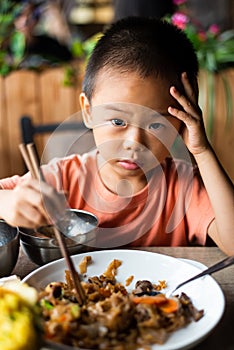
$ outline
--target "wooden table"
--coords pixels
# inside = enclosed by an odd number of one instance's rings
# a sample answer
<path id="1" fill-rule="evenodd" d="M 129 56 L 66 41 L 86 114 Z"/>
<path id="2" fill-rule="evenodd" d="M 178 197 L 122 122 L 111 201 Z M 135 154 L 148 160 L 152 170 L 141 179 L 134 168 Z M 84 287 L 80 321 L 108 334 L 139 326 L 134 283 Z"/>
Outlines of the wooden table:
<path id="1" fill-rule="evenodd" d="M 234 265 L 222 271 L 216 272 L 213 276 L 222 288 L 226 301 L 226 306 L 224 314 L 220 322 L 207 338 L 201 343 L 194 348 L 194 350 L 214 350 L 218 349 L 223 350 L 234 350 Z M 140 249 L 168 255 L 175 257 L 195 260 L 209 266 L 226 257 L 218 248 L 214 247 L 151 247 L 149 248 L 138 248 Z M 21 252 L 16 266 L 13 273 L 21 277 L 22 278 L 39 266 L 33 263 Z M 216 307 L 214 299 L 214 309 Z"/>

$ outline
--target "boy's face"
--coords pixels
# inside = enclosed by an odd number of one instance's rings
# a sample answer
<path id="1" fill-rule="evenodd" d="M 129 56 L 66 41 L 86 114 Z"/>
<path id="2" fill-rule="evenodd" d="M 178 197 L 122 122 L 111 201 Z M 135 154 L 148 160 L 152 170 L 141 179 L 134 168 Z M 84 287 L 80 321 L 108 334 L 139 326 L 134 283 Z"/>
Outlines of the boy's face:
<path id="1" fill-rule="evenodd" d="M 144 183 L 148 173 L 164 160 L 167 155 L 178 133 L 181 123 L 180 121 L 168 113 L 168 106 L 178 106 L 175 101 L 169 93 L 170 83 L 160 78 L 155 78 L 149 77 L 144 79 L 140 78 L 136 73 L 131 73 L 121 74 L 115 71 L 100 72 L 95 83 L 95 88 L 90 107 L 88 99 L 82 94 L 80 100 L 84 118 L 87 126 L 92 128 L 97 147 L 99 150 L 99 158 L 101 166 L 100 172 L 102 177 L 115 180 L 128 179 L 131 181 Z"/>

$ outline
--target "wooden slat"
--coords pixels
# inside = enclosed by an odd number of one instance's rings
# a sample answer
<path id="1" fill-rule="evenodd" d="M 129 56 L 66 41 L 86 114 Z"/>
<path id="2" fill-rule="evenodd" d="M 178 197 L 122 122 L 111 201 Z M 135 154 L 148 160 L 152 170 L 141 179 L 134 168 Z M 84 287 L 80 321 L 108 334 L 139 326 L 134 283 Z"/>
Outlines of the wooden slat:
<path id="1" fill-rule="evenodd" d="M 6 116 L 8 123 L 8 130 L 6 130 L 10 141 L 9 144 L 9 152 L 10 174 L 20 174 L 24 172 L 24 167 L 23 162 L 21 156 L 19 152 L 18 145 L 21 141 L 20 129 L 19 122 L 20 116 L 24 114 L 28 114 L 32 115 L 35 121 L 40 121 L 40 101 L 38 97 L 38 87 L 37 82 L 38 78 L 36 73 L 32 71 L 23 70 L 21 71 L 17 71 L 9 75 L 5 80 L 6 109 Z"/>
<path id="2" fill-rule="evenodd" d="M 44 71 L 40 76 L 41 96 L 41 102 L 42 118 L 43 122 L 54 122 L 63 121 L 72 115 L 77 112 L 78 107 L 76 101 L 76 92 L 74 87 L 70 87 L 64 86 L 65 68 L 56 68 Z"/>
<path id="3" fill-rule="evenodd" d="M 234 109 L 232 114 L 232 120 L 228 123 L 227 116 L 227 109 L 226 96 L 223 82 L 221 74 L 216 76 L 216 101 L 215 122 L 214 137 L 213 141 L 214 147 L 221 162 L 226 170 L 230 176 L 234 180 L 234 124 Z M 227 81 L 232 92 L 232 103 L 234 108 L 234 80 L 231 79 L 231 74 L 230 70 L 222 73 L 224 77 Z"/>
<path id="4" fill-rule="evenodd" d="M 225 91 L 223 81 L 221 75 L 219 74 L 214 75 L 214 79 L 215 95 L 214 99 L 215 105 L 213 119 L 214 123 L 212 136 L 210 137 L 210 141 L 220 161 L 230 177 L 234 182 L 234 151 L 233 153 L 234 145 L 234 77 L 234 69 L 228 69 L 222 73 L 227 80 L 232 94 L 232 98 L 233 110 L 231 122 L 227 124 L 227 107 Z M 203 111 L 204 120 L 206 127 L 208 122 L 208 107 L 209 91 L 207 79 L 207 72 L 201 71 L 199 76 L 200 98 L 200 105 Z"/>
<path id="5" fill-rule="evenodd" d="M 0 77 L 0 157 L 1 161 L 0 172 L 0 178 L 3 178 L 8 176 L 10 172 L 10 165 L 9 160 L 10 156 L 9 151 L 9 143 L 8 132 L 7 132 L 9 128 L 8 121 L 6 114 L 5 94 L 4 83 L 4 78 Z"/>
<path id="6" fill-rule="evenodd" d="M 60 68 L 55 68 L 44 71 L 40 76 L 41 103 L 42 115 L 42 121 L 45 123 L 53 123 L 62 122 L 68 119 L 76 113 L 79 109 L 77 98 L 76 87 L 72 86 L 64 86 L 65 71 L 66 67 L 58 67 Z M 39 145 L 39 151 L 41 155 L 45 146 L 50 135 L 45 136 L 38 136 L 37 141 L 40 139 L 43 143 Z"/>

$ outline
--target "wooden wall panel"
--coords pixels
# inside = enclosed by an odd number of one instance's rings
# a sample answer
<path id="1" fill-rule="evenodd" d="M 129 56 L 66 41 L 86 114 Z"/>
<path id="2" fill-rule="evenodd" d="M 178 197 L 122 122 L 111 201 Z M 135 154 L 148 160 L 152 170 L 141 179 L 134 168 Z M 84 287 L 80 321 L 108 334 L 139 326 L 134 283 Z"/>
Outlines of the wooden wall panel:
<path id="1" fill-rule="evenodd" d="M 214 99 L 214 112 L 212 117 L 213 123 L 212 133 L 209 138 L 212 145 L 220 161 L 227 172 L 234 182 L 234 109 L 234 69 L 229 69 L 219 74 L 213 75 L 213 80 L 215 92 Z M 209 100 L 209 85 L 206 72 L 200 72 L 199 80 L 200 92 L 200 105 L 203 111 L 204 120 L 206 128 L 208 128 Z M 232 105 L 232 112 L 228 120 L 227 114 L 228 110 L 227 107 L 226 94 L 224 84 L 224 79 L 227 83 L 231 93 L 230 97 Z"/>
<path id="2" fill-rule="evenodd" d="M 37 73 L 30 71 L 18 71 L 9 75 L 5 80 L 5 87 L 6 108 L 5 113 L 8 127 L 6 131 L 9 139 L 9 151 L 10 175 L 24 172 L 24 167 L 23 162 L 19 151 L 18 146 L 21 141 L 19 122 L 20 116 L 24 114 L 31 114 L 36 122 L 40 120 L 40 101 L 38 93 L 38 87 L 37 83 L 38 77 Z"/>
<path id="3" fill-rule="evenodd" d="M 35 124 L 55 122 L 61 122 L 74 115 L 79 119 L 81 118 L 78 96 L 81 88 L 81 83 L 78 75 L 77 85 L 69 87 L 63 85 L 65 71 L 63 67 L 59 68 L 52 68 L 40 73 L 27 70 L 21 70 L 13 72 L 5 78 L 0 78 L 0 155 L 2 162 L 2 166 L 0 166 L 0 178 L 6 177 L 16 174 L 24 174 L 25 168 L 21 156 L 18 149 L 18 145 L 21 141 L 20 126 L 19 121 L 21 116 L 27 114 L 31 116 Z M 36 139 L 37 146 L 41 153 L 46 141 L 46 137 Z"/>
<path id="4" fill-rule="evenodd" d="M 10 173 L 9 150 L 9 142 L 7 130 L 9 129 L 8 122 L 6 115 L 5 94 L 4 84 L 4 80 L 1 76 L 0 79 L 0 160 L 1 158 L 0 167 L 0 178 L 7 177 Z"/>
<path id="5" fill-rule="evenodd" d="M 56 69 L 45 70 L 40 76 L 39 82 L 41 94 L 41 108 L 42 112 L 41 117 L 43 123 L 52 123 L 63 122 L 70 119 L 74 116 L 76 118 L 80 119 L 79 116 L 81 115 L 79 111 L 80 110 L 78 97 L 80 86 L 79 78 L 78 81 L 77 86 L 64 86 L 65 68 L 54 68 Z M 48 138 L 52 135 L 47 135 L 43 136 L 38 136 L 36 140 L 38 148 L 40 154 L 43 154 L 43 150 L 47 143 Z M 41 141 L 41 144 L 38 142 Z"/>
<path id="6" fill-rule="evenodd" d="M 42 118 L 43 122 L 54 122 L 63 121 L 69 117 L 77 111 L 76 96 L 76 92 L 74 87 L 68 87 L 63 85 L 64 77 L 64 69 L 59 68 L 47 70 L 40 75 L 40 80 L 39 82 L 41 90 L 41 102 Z"/>

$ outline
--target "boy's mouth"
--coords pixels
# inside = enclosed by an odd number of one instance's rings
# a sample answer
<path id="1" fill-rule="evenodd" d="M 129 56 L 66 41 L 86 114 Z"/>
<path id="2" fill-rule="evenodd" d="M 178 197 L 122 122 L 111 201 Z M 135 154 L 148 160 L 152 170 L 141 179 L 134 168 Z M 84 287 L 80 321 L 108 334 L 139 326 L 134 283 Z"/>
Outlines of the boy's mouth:
<path id="1" fill-rule="evenodd" d="M 139 164 L 132 160 L 122 159 L 124 160 L 119 160 L 118 162 L 119 166 L 120 166 L 126 170 L 136 170 L 140 168 Z"/>

